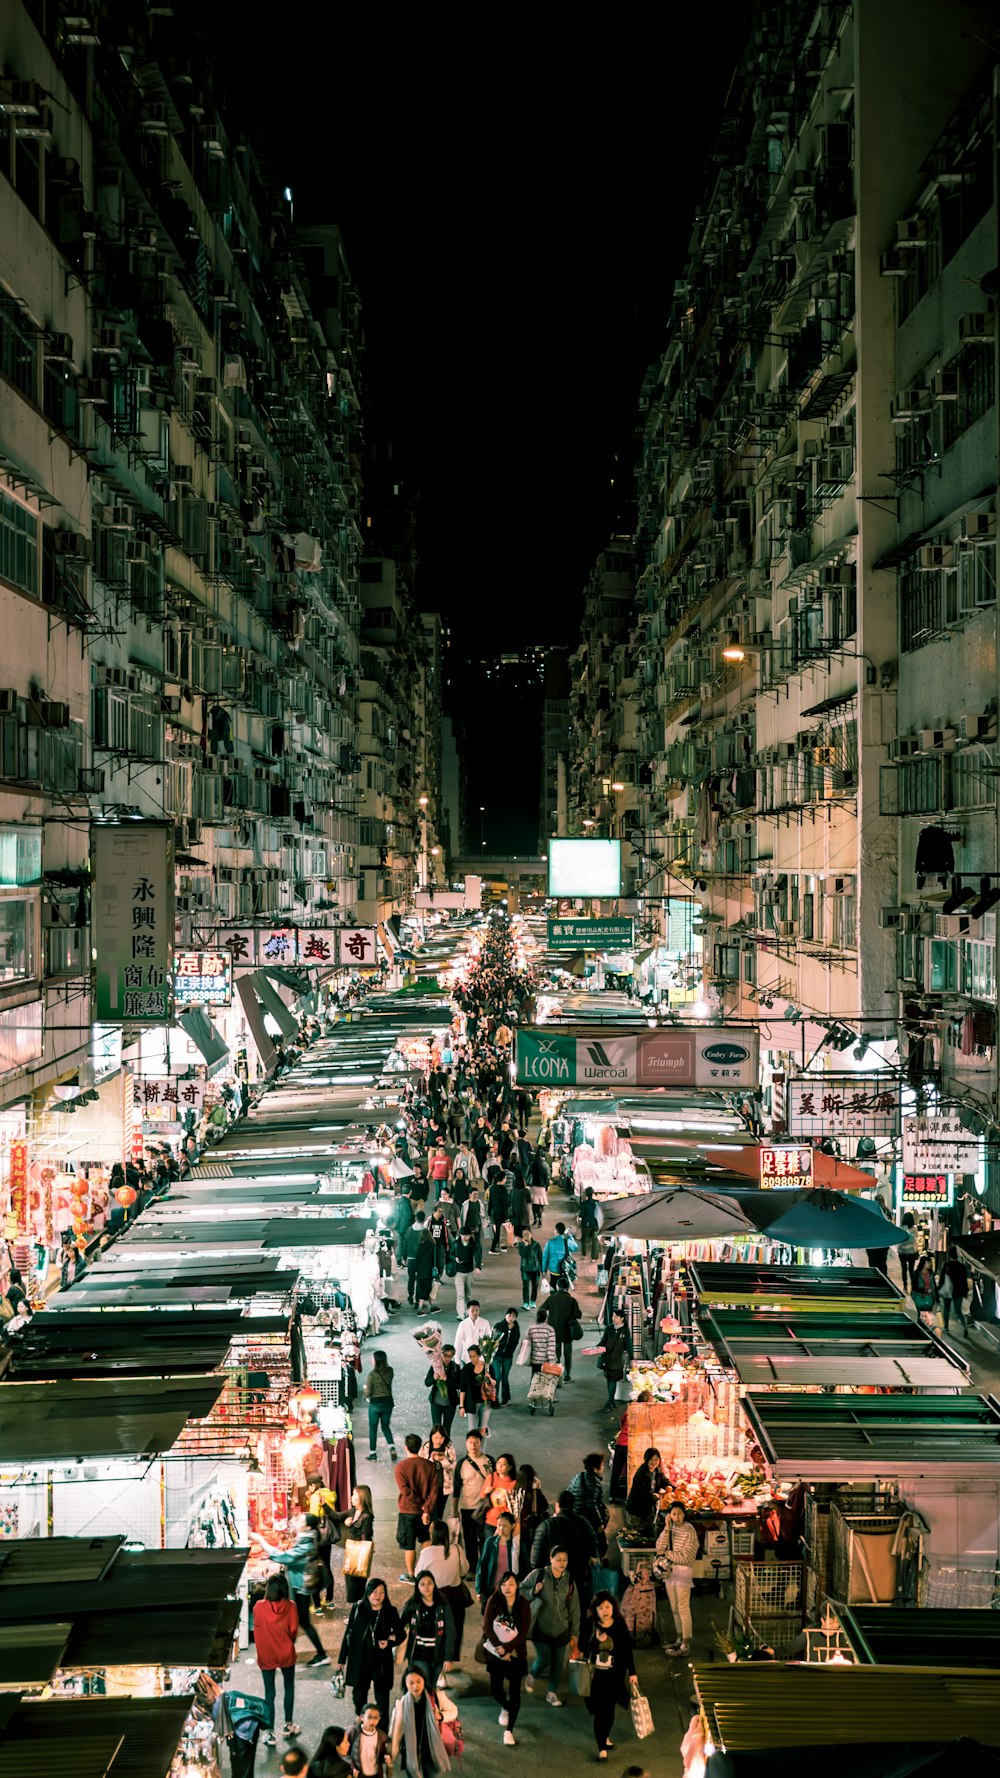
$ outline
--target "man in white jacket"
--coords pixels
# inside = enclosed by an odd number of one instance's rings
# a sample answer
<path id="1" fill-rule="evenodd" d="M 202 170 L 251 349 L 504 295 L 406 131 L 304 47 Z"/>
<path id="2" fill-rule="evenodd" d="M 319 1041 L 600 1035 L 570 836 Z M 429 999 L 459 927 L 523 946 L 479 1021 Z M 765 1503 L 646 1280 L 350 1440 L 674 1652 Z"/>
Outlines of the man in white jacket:
<path id="1" fill-rule="evenodd" d="M 455 1339 L 455 1361 L 459 1366 L 467 1363 L 469 1347 L 492 1333 L 492 1327 L 488 1320 L 481 1315 L 478 1301 L 470 1300 L 467 1305 L 468 1312 L 463 1320 L 459 1322 Z"/>

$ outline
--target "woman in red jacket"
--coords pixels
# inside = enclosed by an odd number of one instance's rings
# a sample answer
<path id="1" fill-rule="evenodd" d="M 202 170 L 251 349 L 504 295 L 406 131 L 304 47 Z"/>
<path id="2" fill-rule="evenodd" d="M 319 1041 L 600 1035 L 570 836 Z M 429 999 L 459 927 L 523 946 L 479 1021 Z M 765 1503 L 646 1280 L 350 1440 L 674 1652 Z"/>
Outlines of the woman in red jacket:
<path id="1" fill-rule="evenodd" d="M 270 1710 L 271 1726 L 262 1738 L 267 1746 L 277 1745 L 274 1732 L 276 1687 L 276 1670 L 282 1673 L 285 1721 L 284 1734 L 286 1739 L 294 1738 L 300 1732 L 294 1721 L 294 1695 L 298 1612 L 289 1595 L 287 1579 L 283 1573 L 268 1578 L 264 1598 L 253 1607 L 253 1627 L 256 1659 L 263 1678 L 265 1698 Z"/>
<path id="2" fill-rule="evenodd" d="M 531 1624 L 530 1606 L 520 1594 L 516 1577 L 508 1572 L 486 1603 L 483 1620 L 483 1646 L 493 1699 L 501 1706 L 498 1720 L 503 1732 L 504 1745 L 516 1745 L 513 1731 L 520 1710 L 522 1681 L 527 1668 L 527 1638 Z"/>

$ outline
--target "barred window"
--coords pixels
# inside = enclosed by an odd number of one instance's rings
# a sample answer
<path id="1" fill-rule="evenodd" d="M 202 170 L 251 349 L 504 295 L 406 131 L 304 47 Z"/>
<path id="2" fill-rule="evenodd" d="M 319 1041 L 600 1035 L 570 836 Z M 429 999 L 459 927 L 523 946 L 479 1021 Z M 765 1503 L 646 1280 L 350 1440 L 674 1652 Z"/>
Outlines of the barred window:
<path id="1" fill-rule="evenodd" d="M 5 493 L 0 492 L 0 577 L 21 591 L 34 597 L 38 597 L 38 521 L 36 516 Z"/>

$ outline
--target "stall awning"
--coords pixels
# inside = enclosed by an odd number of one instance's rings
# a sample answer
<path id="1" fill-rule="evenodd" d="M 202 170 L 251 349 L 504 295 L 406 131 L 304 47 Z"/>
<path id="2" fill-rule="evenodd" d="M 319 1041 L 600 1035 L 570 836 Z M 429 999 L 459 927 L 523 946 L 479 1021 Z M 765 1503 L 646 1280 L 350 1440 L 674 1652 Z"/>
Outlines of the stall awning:
<path id="1" fill-rule="evenodd" d="M 196 1046 L 204 1057 L 210 1071 L 228 1059 L 229 1051 L 227 1044 L 202 1007 L 192 1007 L 177 1015 L 177 1025 Z"/>
<path id="2" fill-rule="evenodd" d="M 255 989 L 253 975 L 237 977 L 237 990 L 261 1061 L 266 1072 L 270 1073 L 275 1065 L 276 1054 L 273 1042 L 265 1026 L 262 1003 Z"/>
<path id="3" fill-rule="evenodd" d="M 698 1665 L 693 1668 L 696 1690 L 717 1748 L 730 1754 L 741 1750 L 871 1743 L 918 1743 L 950 1740 L 966 1726 L 981 1742 L 1000 1745 L 1000 1673 L 883 1669 L 875 1667 L 754 1663 Z"/>
<path id="4" fill-rule="evenodd" d="M 875 1268 L 788 1266 L 748 1263 L 727 1264 L 695 1260 L 688 1266 L 700 1304 L 728 1308 L 780 1307 L 784 1312 L 818 1309 L 854 1317 L 860 1312 L 898 1315 L 903 1300 L 899 1291 Z"/>
<path id="5" fill-rule="evenodd" d="M 82 1778 L 167 1778 L 192 1704 L 191 1693 L 151 1698 L 75 1697 L 23 1703 L 16 1693 L 0 1699 L 0 1749 L 4 1758 L 3 1778 L 66 1771 Z"/>
<path id="6" fill-rule="evenodd" d="M 1000 1671 L 1000 1613 L 987 1609 L 957 1609 L 892 1606 L 856 1606 L 839 1609 L 838 1614 L 856 1656 L 864 1664 L 899 1667 L 945 1667 L 982 1668 Z"/>
<path id="7" fill-rule="evenodd" d="M 61 1462 L 90 1457 L 150 1457 L 170 1451 L 188 1420 L 205 1418 L 213 1409 L 225 1382 L 221 1376 L 202 1377 L 86 1381 L 64 1380 L 53 1383 L 0 1383 L 0 1464 Z"/>
<path id="8" fill-rule="evenodd" d="M 989 1476 L 1000 1480 L 1000 1406 L 982 1395 L 841 1395 L 750 1391 L 743 1397 L 744 1412 L 772 1472 L 778 1480 L 835 1481 L 905 1477 L 938 1471 L 956 1479 Z"/>
<path id="9" fill-rule="evenodd" d="M 264 972 L 259 970 L 251 978 L 255 990 L 265 1009 L 277 1023 L 283 1037 L 293 1037 L 297 1035 L 298 1027 L 294 1016 Z"/>
<path id="10" fill-rule="evenodd" d="M 967 1369 L 929 1330 L 902 1311 L 898 1316 L 860 1315 L 853 1317 L 804 1312 L 790 1314 L 737 1310 L 699 1310 L 698 1326 L 721 1360 L 746 1385 L 795 1387 L 877 1386 L 899 1388 L 961 1388 L 967 1384 Z"/>

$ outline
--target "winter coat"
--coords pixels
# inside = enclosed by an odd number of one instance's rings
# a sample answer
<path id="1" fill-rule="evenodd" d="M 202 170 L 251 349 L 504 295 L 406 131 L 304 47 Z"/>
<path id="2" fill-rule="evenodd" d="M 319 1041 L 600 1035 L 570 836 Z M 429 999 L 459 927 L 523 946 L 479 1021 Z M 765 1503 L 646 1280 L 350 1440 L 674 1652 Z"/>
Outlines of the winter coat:
<path id="1" fill-rule="evenodd" d="M 601 1479 L 588 1470 L 581 1470 L 571 1480 L 568 1491 L 572 1494 L 577 1512 L 586 1519 L 598 1534 L 602 1531 L 608 1520 L 608 1509 L 605 1503 Z"/>
<path id="2" fill-rule="evenodd" d="M 449 1604 L 440 1591 L 434 1604 L 427 1607 L 416 1589 L 401 1609 L 400 1622 L 407 1634 L 406 1665 L 424 1665 L 434 1679 L 445 1661 L 454 1658 L 456 1637 L 454 1617 Z"/>
<path id="3" fill-rule="evenodd" d="M 387 1599 L 378 1613 L 372 1612 L 367 1596 L 353 1605 L 346 1625 L 337 1661 L 345 1667 L 346 1686 L 350 1689 L 359 1684 L 366 1677 L 380 1677 L 387 1690 L 391 1690 L 394 1650 L 404 1639 L 399 1613 Z M 377 1644 L 385 1640 L 389 1646 L 383 1650 Z"/>
<path id="4" fill-rule="evenodd" d="M 254 1645 L 257 1663 L 262 1672 L 294 1666 L 296 1661 L 296 1638 L 298 1627 L 298 1612 L 292 1600 L 269 1601 L 263 1598 L 253 1608 Z"/>
<path id="5" fill-rule="evenodd" d="M 281 1551 L 274 1547 L 261 1543 L 262 1547 L 267 1555 L 286 1570 L 289 1588 L 293 1594 L 307 1592 L 306 1571 L 315 1558 L 319 1546 L 314 1530 L 307 1528 L 298 1535 L 295 1543 L 289 1551 Z"/>

